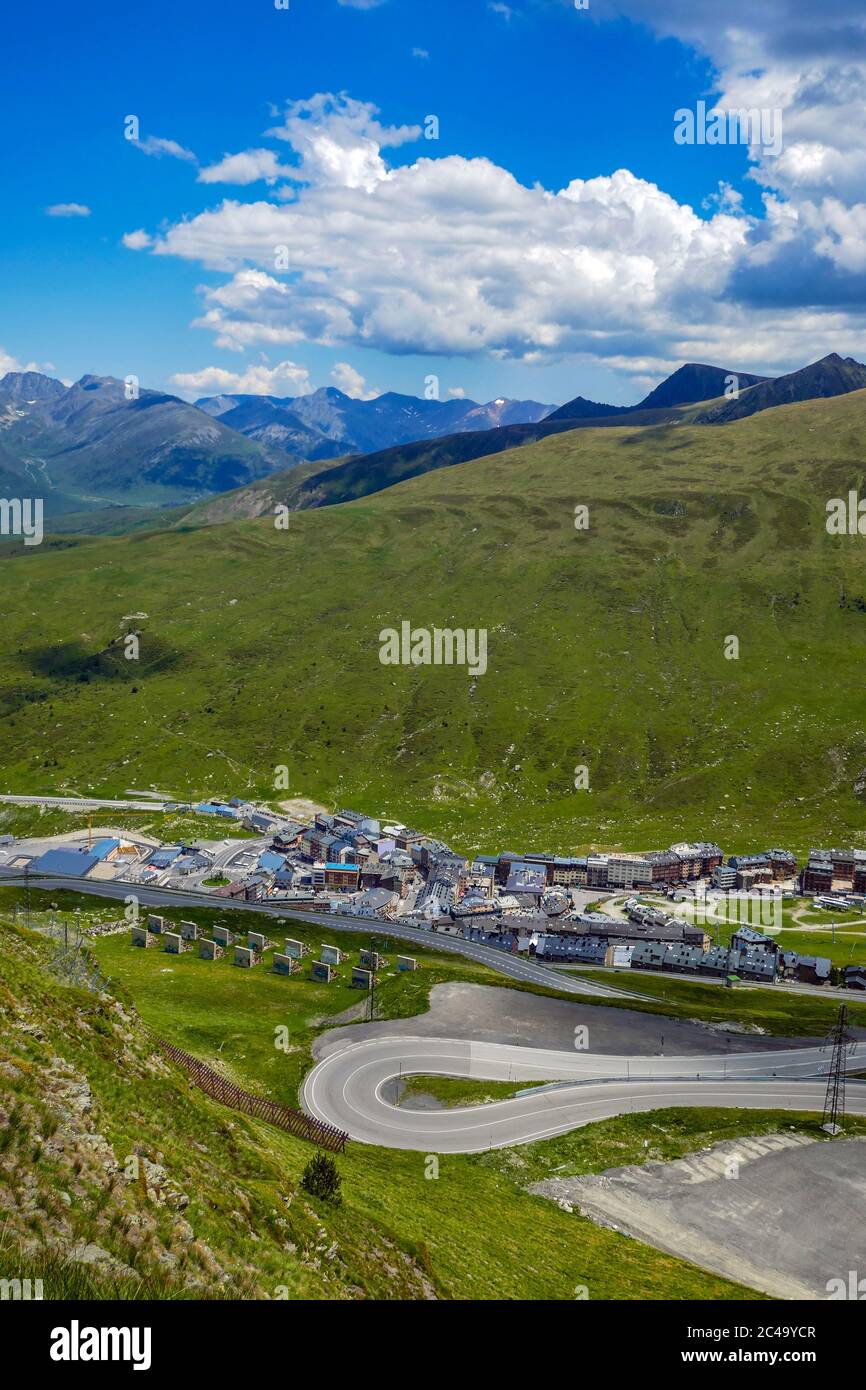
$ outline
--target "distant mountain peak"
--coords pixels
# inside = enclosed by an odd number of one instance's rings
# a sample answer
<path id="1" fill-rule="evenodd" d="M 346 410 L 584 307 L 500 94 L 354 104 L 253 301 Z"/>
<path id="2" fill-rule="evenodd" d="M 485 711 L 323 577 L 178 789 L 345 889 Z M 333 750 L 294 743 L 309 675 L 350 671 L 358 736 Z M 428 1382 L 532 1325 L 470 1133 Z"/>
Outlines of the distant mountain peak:
<path id="1" fill-rule="evenodd" d="M 689 362 L 678 368 L 647 395 L 634 409 L 638 411 L 695 404 L 722 396 L 730 383 L 735 381 L 741 390 L 767 380 L 767 378 L 709 364 Z"/>
<path id="2" fill-rule="evenodd" d="M 64 394 L 67 388 L 61 382 L 36 370 L 22 372 L 8 372 L 0 378 L 0 408 L 4 405 L 16 405 L 26 402 L 48 400 Z"/>
<path id="3" fill-rule="evenodd" d="M 607 417 L 625 412 L 629 408 L 601 403 L 590 400 L 582 396 L 578 396 L 555 410 L 546 419 L 553 421 L 572 419 L 576 420 Z"/>
<path id="4" fill-rule="evenodd" d="M 362 455 L 455 433 L 476 432 L 509 424 L 538 423 L 551 408 L 535 401 L 514 401 L 502 396 L 483 405 L 465 397 L 431 400 L 390 390 L 370 399 L 352 398 L 335 386 L 323 386 L 302 396 L 287 399 L 264 395 L 222 395 L 197 399 L 196 406 L 251 438 L 289 449 L 310 462 L 352 454 Z"/>
<path id="5" fill-rule="evenodd" d="M 777 406 L 847 394 L 853 391 L 866 389 L 866 366 L 852 357 L 843 358 L 839 353 L 834 352 L 800 369 L 777 378 L 765 379 L 739 393 L 738 397 L 719 401 L 695 417 L 696 423 L 707 424 L 725 424 Z"/>
<path id="6" fill-rule="evenodd" d="M 400 402 L 398 403 L 412 402 L 418 404 L 422 404 L 421 398 L 414 397 L 410 395 L 393 391 L 387 391 L 374 398 L 368 403 L 381 405 L 383 403 Z"/>
<path id="7" fill-rule="evenodd" d="M 119 379 L 114 377 L 94 374 L 85 374 L 77 381 L 73 383 L 73 387 L 79 387 L 85 389 L 92 389 L 93 387 L 110 386 L 122 386 L 123 382 Z"/>

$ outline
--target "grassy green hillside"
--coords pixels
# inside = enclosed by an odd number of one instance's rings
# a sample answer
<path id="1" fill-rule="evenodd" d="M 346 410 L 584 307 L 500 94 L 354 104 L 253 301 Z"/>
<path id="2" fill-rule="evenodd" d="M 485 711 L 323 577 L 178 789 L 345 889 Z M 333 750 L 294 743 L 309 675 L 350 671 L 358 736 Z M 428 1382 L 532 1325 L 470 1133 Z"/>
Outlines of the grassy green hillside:
<path id="1" fill-rule="evenodd" d="M 366 497 L 421 475 L 527 446 L 554 435 L 579 428 L 601 428 L 616 425 L 617 416 L 594 419 L 565 421 L 556 419 L 449 435 L 441 438 L 419 440 L 348 458 L 306 463 L 234 491 L 200 501 L 182 515 L 181 524 L 217 524 L 228 520 L 261 516 L 272 511 L 277 501 L 297 510 L 331 506 Z M 686 418 L 685 411 L 695 407 L 630 413 L 629 425 L 656 426 L 677 423 Z"/>
<path id="2" fill-rule="evenodd" d="M 169 523 L 185 527 L 192 526 L 215 525 L 263 516 L 273 517 L 276 507 L 280 505 L 293 509 L 302 505 L 301 499 L 309 494 L 308 480 L 314 479 L 318 495 L 319 479 L 333 471 L 339 475 L 345 460 L 338 458 L 332 460 L 311 462 L 303 461 L 293 468 L 253 482 L 246 486 L 203 499 L 190 508 L 178 510 Z"/>
<path id="3" fill-rule="evenodd" d="M 293 515 L 287 532 L 264 520 L 114 539 L 74 540 L 0 550 L 3 601 L 0 758 L 8 791 L 73 787 L 115 793 L 129 786 L 162 785 L 181 796 L 246 790 L 279 799 L 292 794 L 392 813 L 468 848 L 569 848 L 590 843 L 643 847 L 681 837 L 718 837 L 727 848 L 866 840 L 860 779 L 866 777 L 866 538 L 827 535 L 824 504 L 863 482 L 866 393 L 784 407 L 725 427 L 575 430 L 525 448 L 432 473 L 351 504 Z M 489 668 L 475 682 L 462 669 L 380 665 L 378 633 L 407 619 L 415 626 L 483 627 L 489 632 Z M 143 610 L 140 661 L 125 661 L 118 643 L 123 615 Z M 589 768 L 590 791 L 572 788 L 577 764 Z M 289 767 L 289 790 L 273 791 L 274 768 Z M 573 527 L 577 504 L 589 506 L 589 530 Z M 725 660 L 725 639 L 739 637 L 739 660 Z"/>
<path id="4" fill-rule="evenodd" d="M 0 1277 L 43 1279 L 45 1297 L 572 1299 L 578 1285 L 588 1285 L 590 1298 L 754 1298 L 754 1293 L 582 1219 L 522 1190 L 536 1170 L 598 1171 L 621 1162 L 680 1156 L 720 1136 L 771 1131 L 791 1121 L 773 1113 L 662 1111 L 654 1117 L 653 1146 L 644 1148 L 642 1117 L 628 1116 L 511 1154 L 442 1157 L 435 1181 L 425 1155 L 351 1145 L 339 1159 L 344 1201 L 340 1208 L 305 1196 L 299 1179 L 313 1148 L 206 1098 L 155 1050 L 144 1024 L 218 1063 L 229 1052 L 231 1073 L 253 1090 L 275 1090 L 273 1019 L 303 1025 L 303 1038 L 293 1027 L 293 1041 L 305 1058 L 313 1021 L 303 981 L 276 980 L 284 1002 L 279 1010 L 266 972 L 213 972 L 209 1021 L 194 969 L 176 971 L 170 1015 L 161 1011 L 159 982 L 147 988 L 144 969 L 157 981 L 165 956 L 136 950 L 122 937 L 102 939 L 98 955 L 116 979 L 99 995 L 71 987 L 51 973 L 52 946 L 42 935 L 14 926 L 0 913 L 0 995 L 5 1023 L 0 1049 Z M 454 973 L 459 963 L 433 958 L 424 966 Z M 333 1007 L 343 997 L 318 986 Z M 289 1074 L 296 1054 L 279 1054 Z M 813 1121 L 801 1116 L 797 1128 L 815 1129 Z M 467 1212 L 484 1213 L 484 1221 L 467 1221 Z M 409 1011 L 425 1006 L 418 995 Z"/>
<path id="5" fill-rule="evenodd" d="M 51 947 L 41 937 L 0 922 L 4 1032 L 0 1048 L 0 1211 L 3 1219 L 0 1264 L 4 1278 L 44 1278 L 46 1296 L 346 1298 L 358 1296 L 423 1298 L 430 1290 L 429 1278 L 410 1251 L 396 1247 L 374 1216 L 330 1209 L 305 1198 L 297 1183 L 312 1148 L 210 1101 L 156 1053 L 128 996 L 96 995 L 64 985 L 50 974 Z"/>

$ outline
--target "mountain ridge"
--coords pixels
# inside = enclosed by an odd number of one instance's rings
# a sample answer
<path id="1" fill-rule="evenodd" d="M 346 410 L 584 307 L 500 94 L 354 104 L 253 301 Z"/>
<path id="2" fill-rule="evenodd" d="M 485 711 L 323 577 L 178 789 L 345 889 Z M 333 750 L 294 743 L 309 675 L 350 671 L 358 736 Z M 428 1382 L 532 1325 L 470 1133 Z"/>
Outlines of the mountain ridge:
<path id="1" fill-rule="evenodd" d="M 84 532 L 91 514 L 94 533 L 115 533 L 158 524 L 161 509 L 169 526 L 189 515 L 193 525 L 252 515 L 281 503 L 295 510 L 323 507 L 366 496 L 427 472 L 508 451 L 564 431 L 619 427 L 668 429 L 687 425 L 727 425 L 759 412 L 803 400 L 827 398 L 866 388 L 866 365 L 834 353 L 780 378 L 765 378 L 698 363 L 685 363 L 633 407 L 613 407 L 579 397 L 545 416 L 546 406 L 500 398 L 480 406 L 472 400 L 426 401 L 392 392 L 361 402 L 330 386 L 301 397 L 274 397 L 251 394 L 203 397 L 194 405 L 168 393 L 144 389 L 131 400 L 119 379 L 87 374 L 69 387 L 40 373 L 7 373 L 0 381 L 0 488 L 9 495 L 44 491 L 46 515 L 57 518 L 57 529 Z M 396 432 L 404 441 L 384 448 L 366 448 L 370 442 Z M 511 415 L 529 412 L 539 418 L 510 423 Z M 716 399 L 701 394 L 722 388 Z M 501 423 L 479 429 L 491 417 Z"/>
<path id="2" fill-rule="evenodd" d="M 68 510 L 70 500 L 87 504 L 121 501 L 131 505 L 188 503 L 209 492 L 218 492 L 286 468 L 295 461 L 289 453 L 267 449 L 169 393 L 131 387 L 116 378 L 86 374 L 68 387 L 39 373 L 7 373 L 0 381 L 0 459 L 26 476 L 36 470 L 44 490 L 47 511 Z"/>
<path id="3" fill-rule="evenodd" d="M 367 400 L 356 399 L 334 387 L 324 387 L 299 397 L 241 394 L 197 398 L 195 406 L 255 439 L 292 439 L 296 453 L 308 460 L 334 458 L 346 454 L 366 454 L 422 439 L 516 423 L 533 423 L 545 417 L 552 407 L 535 401 L 500 398 L 481 404 L 465 397 L 445 401 L 425 399 L 391 391 Z"/>
<path id="4" fill-rule="evenodd" d="M 739 373 L 707 364 L 688 362 L 675 370 L 639 402 L 632 406 L 612 406 L 590 401 L 580 396 L 560 407 L 546 418 L 553 420 L 593 418 L 633 414 L 649 410 L 674 408 L 713 399 L 723 394 L 729 382 L 744 382 L 748 386 L 764 382 L 767 378 L 746 373 Z"/>
<path id="5" fill-rule="evenodd" d="M 702 424 L 726 424 L 758 412 L 808 399 L 826 399 L 866 388 L 866 366 L 851 357 L 844 358 L 834 352 L 805 367 L 777 378 L 766 379 L 738 392 L 736 396 L 724 399 L 693 416 L 694 422 Z"/>
<path id="6" fill-rule="evenodd" d="M 293 505 L 303 508 L 331 505 L 373 493 L 421 474 L 479 458 L 498 454 L 566 431 L 583 429 L 640 428 L 668 429 L 688 425 L 728 424 L 758 411 L 801 401 L 842 395 L 859 388 L 860 376 L 866 387 L 866 366 L 833 354 L 781 379 L 762 378 L 739 392 L 739 398 L 706 404 L 702 401 L 646 408 L 646 401 L 685 393 L 738 376 L 724 369 L 686 363 L 632 408 L 610 408 L 579 398 L 588 407 L 615 411 L 605 415 L 586 413 L 581 419 L 561 415 L 568 405 L 533 425 L 514 425 L 466 435 L 454 435 L 430 441 L 420 441 L 360 457 L 352 457 L 314 472 L 308 468 L 297 473 L 287 486 Z M 782 384 L 779 400 L 771 395 L 774 380 Z M 754 409 L 749 408 L 749 394 L 766 390 L 767 395 L 752 397 Z M 749 374 L 739 373 L 738 381 L 751 380 Z M 837 359 L 847 370 L 838 369 Z"/>

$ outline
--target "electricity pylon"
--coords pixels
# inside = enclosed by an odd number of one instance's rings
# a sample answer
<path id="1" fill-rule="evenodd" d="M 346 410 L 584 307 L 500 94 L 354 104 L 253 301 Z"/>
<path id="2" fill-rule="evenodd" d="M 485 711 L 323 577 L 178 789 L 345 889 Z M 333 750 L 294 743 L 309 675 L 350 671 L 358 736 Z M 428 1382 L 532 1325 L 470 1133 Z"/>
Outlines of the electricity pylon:
<path id="1" fill-rule="evenodd" d="M 845 1116 L 845 1061 L 848 1043 L 852 1040 L 847 1030 L 848 1014 L 847 1005 L 841 1004 L 838 1021 L 829 1032 L 827 1040 L 832 1046 L 832 1057 L 828 1073 L 827 1087 L 824 1106 L 822 1128 L 833 1136 L 842 1132 Z"/>

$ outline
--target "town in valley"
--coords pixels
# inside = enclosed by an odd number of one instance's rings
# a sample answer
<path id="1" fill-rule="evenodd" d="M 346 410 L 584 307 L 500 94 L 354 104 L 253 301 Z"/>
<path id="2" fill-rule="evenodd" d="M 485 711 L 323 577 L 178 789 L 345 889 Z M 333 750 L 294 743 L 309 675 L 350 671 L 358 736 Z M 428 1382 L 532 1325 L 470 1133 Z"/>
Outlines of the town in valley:
<path id="1" fill-rule="evenodd" d="M 197 837 L 165 843 L 128 829 L 93 833 L 91 812 L 87 829 L 42 840 L 0 836 L 0 882 L 17 879 L 35 888 L 42 883 L 95 886 L 127 900 L 136 944 L 154 944 L 164 919 L 138 911 L 139 892 L 151 903 L 248 906 L 300 918 L 312 913 L 350 922 L 369 921 L 371 931 L 402 927 L 450 936 L 547 965 L 658 971 L 725 982 L 791 983 L 831 989 L 866 990 L 866 936 L 856 930 L 866 924 L 866 849 L 812 849 L 802 864 L 791 850 L 775 848 L 728 856 L 716 842 L 683 842 L 648 852 L 606 851 L 567 856 L 530 851 L 468 856 L 403 823 L 347 809 L 313 812 L 302 819 L 237 797 L 192 803 L 154 802 L 151 810 L 211 818 L 229 832 L 224 838 Z M 820 951 L 820 938 L 839 915 L 848 913 L 844 926 L 853 940 L 850 961 L 835 964 Z M 815 952 L 785 948 L 787 931 L 815 933 Z M 213 943 L 199 945 L 202 956 Z"/>

